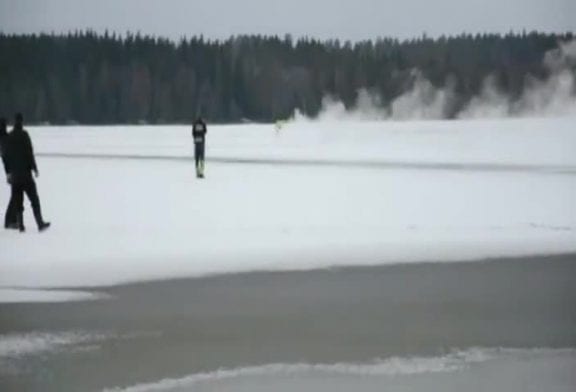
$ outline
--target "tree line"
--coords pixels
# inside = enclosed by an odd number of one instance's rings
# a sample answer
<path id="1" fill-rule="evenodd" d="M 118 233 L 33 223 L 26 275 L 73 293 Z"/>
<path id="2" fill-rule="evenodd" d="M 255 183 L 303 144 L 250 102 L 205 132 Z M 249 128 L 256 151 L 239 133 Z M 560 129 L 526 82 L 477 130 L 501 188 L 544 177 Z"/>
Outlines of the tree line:
<path id="1" fill-rule="evenodd" d="M 288 118 L 297 110 L 309 116 L 315 116 L 321 108 L 323 96 L 331 96 L 348 107 L 354 107 L 358 93 L 362 88 L 379 95 L 383 108 L 411 87 L 415 68 L 436 87 L 442 88 L 450 84 L 458 98 L 448 117 L 453 117 L 474 96 L 478 94 L 486 77 L 491 75 L 500 91 L 512 98 L 522 94 L 527 76 L 544 79 L 549 71 L 543 64 L 544 53 L 573 38 L 573 34 L 511 33 L 506 35 L 486 34 L 431 38 L 425 36 L 408 40 L 386 38 L 354 43 L 336 40 L 321 41 L 310 38 L 294 39 L 290 36 L 238 36 L 223 40 L 209 40 L 202 37 L 193 37 L 174 42 L 167 39 L 136 34 L 120 35 L 87 31 L 60 35 L 16 35 L 0 34 L 0 114 L 8 115 L 18 111 L 25 112 L 28 123 L 87 124 L 188 123 L 199 113 L 211 122 L 270 121 Z"/>

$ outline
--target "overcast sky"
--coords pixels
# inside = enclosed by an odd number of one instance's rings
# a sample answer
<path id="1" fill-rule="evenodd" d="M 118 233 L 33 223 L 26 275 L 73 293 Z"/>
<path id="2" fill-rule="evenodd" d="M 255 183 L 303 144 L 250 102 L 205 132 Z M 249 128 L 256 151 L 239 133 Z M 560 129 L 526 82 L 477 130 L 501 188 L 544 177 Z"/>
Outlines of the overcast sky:
<path id="1" fill-rule="evenodd" d="M 60 32 L 90 28 L 97 31 L 109 30 L 123 33 L 130 31 L 162 36 L 177 39 L 183 36 L 200 35 L 213 38 L 225 38 L 237 34 L 271 34 L 282 35 L 289 33 L 296 37 L 307 35 L 323 39 L 336 38 L 356 40 L 386 36 L 406 38 L 420 35 L 424 32 L 431 36 L 458 34 L 462 32 L 498 32 L 519 31 L 523 29 L 553 32 L 576 31 L 576 0 L 281 0 L 56 0 L 0 0 L 0 31 L 7 33 Z"/>

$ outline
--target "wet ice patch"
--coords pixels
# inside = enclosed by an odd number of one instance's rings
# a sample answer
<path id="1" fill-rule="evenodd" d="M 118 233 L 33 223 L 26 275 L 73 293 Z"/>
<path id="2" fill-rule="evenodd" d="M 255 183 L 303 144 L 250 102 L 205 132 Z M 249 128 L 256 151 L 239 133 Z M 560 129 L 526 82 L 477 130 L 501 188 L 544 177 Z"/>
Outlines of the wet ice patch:
<path id="1" fill-rule="evenodd" d="M 0 303 L 46 303 L 65 302 L 88 301 L 110 298 L 106 294 L 82 291 L 64 290 L 21 289 L 16 288 L 0 288 Z"/>
<path id="2" fill-rule="evenodd" d="M 91 333 L 78 331 L 71 332 L 49 333 L 36 333 L 10 334 L 0 335 L 0 358 L 17 358 L 27 356 L 42 354 L 48 352 L 71 348 L 79 344 L 94 343 L 101 341 L 107 338 L 106 334 Z"/>
<path id="3" fill-rule="evenodd" d="M 310 375 L 331 376 L 397 376 L 458 371 L 474 363 L 483 362 L 492 358 L 496 353 L 489 350 L 475 349 L 464 351 L 457 351 L 444 356 L 436 357 L 394 357 L 386 359 L 378 359 L 368 363 L 309 364 L 305 363 L 286 364 L 282 363 L 232 369 L 220 369 L 213 372 L 200 373 L 177 379 L 166 379 L 153 383 L 137 385 L 123 389 L 119 388 L 106 390 L 106 392 L 137 392 L 160 391 L 179 391 L 183 389 L 187 390 L 199 384 L 214 383 L 222 381 L 255 377 L 306 376 Z"/>
<path id="4" fill-rule="evenodd" d="M 551 390 L 556 391 L 572 391 L 576 383 L 572 369 L 576 361 L 576 349 L 495 349 L 473 348 L 462 351 L 456 351 L 444 356 L 433 357 L 393 358 L 377 360 L 370 363 L 301 364 L 277 364 L 221 370 L 207 373 L 200 373 L 177 379 L 165 379 L 157 382 L 137 385 L 126 388 L 109 389 L 104 392 L 199 391 L 290 391 L 294 390 L 315 391 L 364 391 L 399 390 L 407 391 L 484 390 L 499 390 L 526 391 L 526 386 L 531 391 Z M 526 378 L 535 374 L 538 382 L 526 385 Z M 492 374 L 497 379 L 491 380 Z M 494 381 L 494 389 L 490 385 Z"/>

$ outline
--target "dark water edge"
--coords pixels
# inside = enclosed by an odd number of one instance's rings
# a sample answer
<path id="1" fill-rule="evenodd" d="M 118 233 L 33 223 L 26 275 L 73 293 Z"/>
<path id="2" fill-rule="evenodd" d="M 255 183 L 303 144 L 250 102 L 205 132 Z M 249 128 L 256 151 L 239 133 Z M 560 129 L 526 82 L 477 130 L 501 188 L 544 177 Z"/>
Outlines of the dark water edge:
<path id="1" fill-rule="evenodd" d="M 310 363 L 359 362 L 392 356 L 435 355 L 469 347 L 554 348 L 576 347 L 576 255 L 559 256 L 506 259 L 466 263 L 429 263 L 289 272 L 263 272 L 141 283 L 100 289 L 114 299 L 90 302 L 49 304 L 0 304 L 0 334 L 76 331 L 106 334 L 110 337 L 73 350 L 62 350 L 0 362 L 0 391 L 94 391 L 109 387 L 130 385 L 214 370 L 221 367 L 232 368 L 273 363 L 305 362 Z"/>

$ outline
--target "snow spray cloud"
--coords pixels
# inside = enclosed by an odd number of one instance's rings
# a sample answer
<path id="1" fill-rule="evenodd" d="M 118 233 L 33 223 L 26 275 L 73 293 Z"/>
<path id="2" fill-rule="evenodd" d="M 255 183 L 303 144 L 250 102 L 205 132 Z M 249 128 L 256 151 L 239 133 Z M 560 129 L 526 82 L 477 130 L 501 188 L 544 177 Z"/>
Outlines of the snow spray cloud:
<path id="1" fill-rule="evenodd" d="M 322 101 L 321 109 L 318 115 L 313 119 L 307 117 L 297 110 L 292 119 L 296 121 L 308 121 L 312 120 L 321 121 L 367 121 L 390 120 L 440 119 L 445 117 L 445 112 L 452 96 L 451 88 L 441 89 L 436 88 L 417 70 L 411 70 L 408 80 L 406 92 L 399 96 L 388 106 L 384 106 L 381 96 L 376 92 L 366 89 L 359 89 L 355 105 L 351 108 L 347 109 L 343 103 L 331 96 L 325 96 Z"/>
<path id="2" fill-rule="evenodd" d="M 455 116 L 460 119 L 568 116 L 576 115 L 576 40 L 561 44 L 545 54 L 543 66 L 549 71 L 549 77 L 543 80 L 528 76 L 522 95 L 514 101 L 498 88 L 495 77 L 491 75 L 484 80 L 479 94 L 471 99 Z M 417 70 L 411 70 L 408 87 L 404 93 L 397 97 L 387 106 L 383 105 L 381 97 L 375 92 L 365 89 L 360 89 L 354 107 L 347 109 L 343 103 L 329 96 L 323 99 L 320 113 L 312 120 L 323 121 L 420 120 L 443 119 L 454 115 L 457 97 L 454 91 L 454 83 L 449 80 L 445 88 L 437 88 Z M 311 120 L 297 110 L 293 120 Z"/>
<path id="3" fill-rule="evenodd" d="M 443 89 L 438 89 L 418 71 L 412 71 L 411 77 L 412 81 L 411 88 L 391 102 L 388 118 L 392 120 L 414 120 L 441 119 L 445 117 L 453 95 L 453 90 L 450 86 Z"/>
<path id="4" fill-rule="evenodd" d="M 336 121 L 349 120 L 353 121 L 364 120 L 384 120 L 389 117 L 387 112 L 383 109 L 380 96 L 365 89 L 358 90 L 356 105 L 351 109 L 347 109 L 343 102 L 339 101 L 333 97 L 328 95 L 323 98 L 320 113 L 312 120 L 321 121 Z M 294 121 L 308 121 L 312 119 L 303 114 L 297 109 L 293 117 Z"/>
<path id="5" fill-rule="evenodd" d="M 458 118 L 513 117 L 523 117 L 536 116 L 540 117 L 576 115 L 576 75 L 575 71 L 576 61 L 576 40 L 558 45 L 559 47 L 546 53 L 544 59 L 544 66 L 549 73 L 549 77 L 544 81 L 531 77 L 527 78 L 522 96 L 516 100 L 512 101 L 497 89 L 494 77 L 489 77 L 485 80 L 480 94 L 472 99 L 464 109 L 459 114 Z"/>

